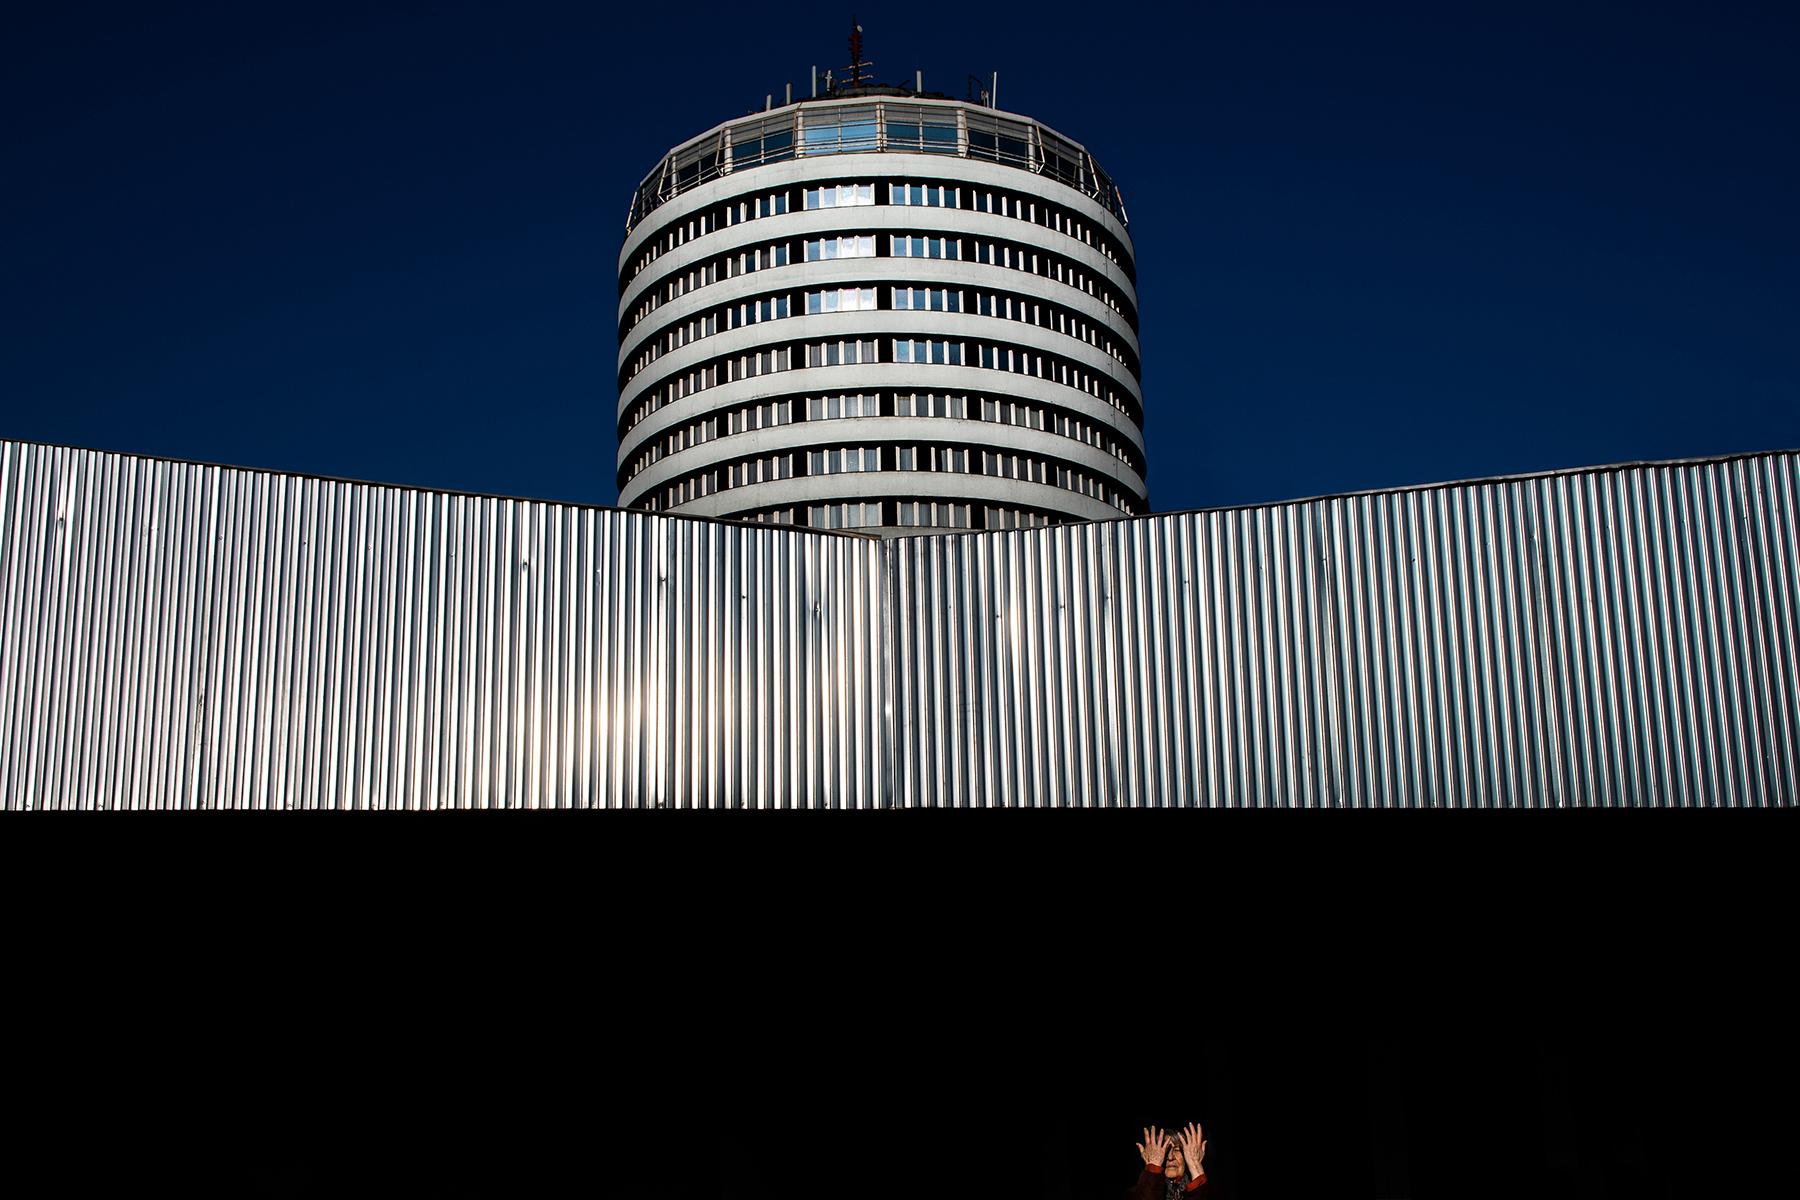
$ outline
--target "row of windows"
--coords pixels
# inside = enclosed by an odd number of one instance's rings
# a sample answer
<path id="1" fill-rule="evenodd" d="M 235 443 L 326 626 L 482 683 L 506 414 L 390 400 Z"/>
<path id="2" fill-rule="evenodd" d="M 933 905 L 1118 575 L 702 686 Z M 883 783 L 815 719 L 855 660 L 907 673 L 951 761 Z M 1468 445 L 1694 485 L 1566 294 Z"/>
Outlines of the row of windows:
<path id="1" fill-rule="evenodd" d="M 896 310 L 955 312 L 963 311 L 961 291 L 953 289 L 909 288 L 890 288 L 892 308 Z"/>
<path id="2" fill-rule="evenodd" d="M 663 305 L 702 287 L 717 283 L 721 277 L 729 279 L 776 267 L 789 265 L 791 249 L 786 242 L 767 246 L 748 248 L 675 275 L 643 299 L 634 311 L 630 323 L 631 329 Z"/>
<path id="3" fill-rule="evenodd" d="M 804 208 L 809 211 L 841 207 L 875 205 L 874 184 L 840 184 L 805 190 L 804 195 Z"/>
<path id="4" fill-rule="evenodd" d="M 1132 365 L 1105 327 L 1094 324 L 1078 312 L 1024 297 L 995 293 L 975 293 L 971 298 L 971 308 L 979 315 L 1017 321 L 1052 330 L 1099 349 L 1129 369 Z"/>
<path id="5" fill-rule="evenodd" d="M 1096 276 L 1072 260 L 1016 244 L 974 241 L 966 245 L 959 239 L 891 235 L 889 245 L 892 256 L 965 259 L 1022 270 L 1062 282 L 1104 302 L 1116 311 L 1125 312 L 1104 278 Z M 807 261 L 876 256 L 876 237 L 871 233 L 810 240 L 803 245 Z M 629 325 L 633 327 L 659 305 L 691 289 L 683 287 L 696 272 L 682 272 L 651 291 L 634 311 Z M 726 278 L 768 265 L 786 265 L 787 245 L 780 245 L 781 262 L 775 264 L 753 258 L 746 262 L 743 251 L 722 259 Z M 715 262 L 699 283 L 717 282 L 720 264 Z M 1023 214 L 1027 209 L 1023 201 L 1002 201 L 1002 205 Z M 936 188 L 937 194 L 953 193 L 956 189 Z M 983 193 L 983 203 L 991 201 L 992 193 Z M 934 190 L 922 187 L 915 190 L 926 193 Z"/>
<path id="6" fill-rule="evenodd" d="M 735 514 L 734 519 L 758 523 L 792 525 L 821 529 L 850 529 L 884 527 L 968 529 L 1004 529 L 1041 528 L 1065 523 L 1065 517 L 1032 510 L 974 506 L 969 504 L 918 500 L 886 500 L 853 502 L 819 506 L 757 510 Z"/>
<path id="7" fill-rule="evenodd" d="M 805 243 L 806 261 L 811 262 L 855 258 L 871 258 L 876 256 L 875 239 L 873 235 L 861 236 L 846 236 L 809 241 Z"/>
<path id="8" fill-rule="evenodd" d="M 1097 299 L 1123 316 L 1124 310 L 1105 285 L 1105 280 L 1091 274 L 1072 262 L 1023 248 L 1000 243 L 977 242 L 971 247 L 974 261 L 1033 274 L 1062 283 Z"/>
<path id="9" fill-rule="evenodd" d="M 958 260 L 962 258 L 961 240 L 952 238 L 898 235 L 891 235 L 890 240 L 890 251 L 892 257 L 903 257 Z"/>
<path id="10" fill-rule="evenodd" d="M 790 424 L 794 421 L 794 402 L 785 400 L 738 408 L 668 432 L 643 448 L 642 452 L 626 467 L 623 478 L 628 480 L 667 456 L 714 438 Z"/>
<path id="11" fill-rule="evenodd" d="M 1126 265 L 1120 251 L 1104 233 L 1096 229 L 1074 211 L 1046 202 L 1042 197 L 953 184 L 888 182 L 884 194 L 889 205 L 959 208 L 1023 220 L 1063 234 L 1099 251 L 1113 262 Z M 662 255 L 697 237 L 751 219 L 789 213 L 790 192 L 784 191 L 734 199 L 720 208 L 680 220 L 645 247 L 629 270 L 632 279 Z M 807 211 L 876 204 L 881 189 L 873 183 L 831 184 L 803 190 L 793 200 Z"/>
<path id="12" fill-rule="evenodd" d="M 726 487 L 738 487 L 792 478 L 794 456 L 789 453 L 741 461 L 726 468 Z"/>
<path id="13" fill-rule="evenodd" d="M 963 342 L 896 339 L 893 343 L 893 362 L 901 363 L 947 365 L 960 366 L 963 362 Z"/>
<path id="14" fill-rule="evenodd" d="M 671 482 L 638 502 L 655 512 L 725 490 L 796 477 L 818 477 L 849 473 L 920 472 L 976 475 L 1030 482 L 1072 491 L 1109 504 L 1128 514 L 1136 512 L 1136 501 L 1110 481 L 1078 467 L 1001 450 L 961 446 L 883 445 L 823 447 L 740 460 L 708 469 Z"/>
<path id="15" fill-rule="evenodd" d="M 875 151 L 961 156 L 995 162 L 1060 181 L 1096 200 L 1123 222 L 1127 219 L 1117 189 L 1086 153 L 1048 129 L 1008 118 L 984 108 L 950 108 L 893 102 L 801 107 L 789 101 L 781 110 L 767 111 L 683 146 L 665 158 L 636 189 L 626 227 L 631 230 L 660 205 L 675 196 L 736 171 L 806 156 Z M 827 96 L 836 97 L 827 72 Z"/>
<path id="16" fill-rule="evenodd" d="M 1113 437 L 1110 430 L 1073 414 L 1011 399 L 940 393 L 889 393 L 886 406 L 881 392 L 811 396 L 798 401 L 784 400 L 738 408 L 663 433 L 626 466 L 621 484 L 667 456 L 717 438 L 795 422 L 797 405 L 807 421 L 883 416 L 978 420 L 1047 432 L 1103 450 L 1137 471 L 1142 457 L 1131 447 Z M 914 469 L 909 465 L 898 465 L 897 470 Z"/>
<path id="17" fill-rule="evenodd" d="M 862 341 L 841 341 L 811 344 L 807 346 L 807 367 L 854 365 L 878 362 L 877 344 L 874 340 Z"/>
<path id="18" fill-rule="evenodd" d="M 972 293 L 948 288 L 896 287 L 886 290 L 893 311 L 971 312 L 1046 328 L 1099 349 L 1129 369 L 1131 364 L 1104 327 L 1093 323 L 1077 312 L 1025 297 L 996 293 Z M 715 333 L 793 315 L 788 295 L 776 295 L 733 305 L 717 312 L 700 315 L 666 330 L 627 366 L 625 383 L 666 354 Z M 841 288 L 803 294 L 804 312 L 812 315 L 878 310 L 880 288 Z M 935 361 L 896 356 L 893 361 Z"/>
<path id="19" fill-rule="evenodd" d="M 809 315 L 854 311 L 874 311 L 877 307 L 877 288 L 845 288 L 806 293 L 806 310 Z"/>
<path id="20" fill-rule="evenodd" d="M 886 361 L 914 365 L 972 366 L 1041 378 L 1080 390 L 1131 417 L 1125 394 L 1114 389 L 1111 378 L 1091 372 L 1082 365 L 1026 348 L 989 343 L 970 343 L 921 339 L 883 339 L 888 348 Z M 795 347 L 788 344 L 711 362 L 674 377 L 648 392 L 625 416 L 619 435 L 624 436 L 642 420 L 668 404 L 717 385 L 793 369 Z M 802 365 L 809 367 L 879 363 L 882 341 L 834 341 L 802 345 Z"/>
<path id="21" fill-rule="evenodd" d="M 899 338 L 870 341 L 800 344 L 800 364 L 808 368 L 849 363 L 846 347 L 856 346 L 856 364 L 883 362 L 912 365 L 977 366 L 985 369 L 1028 375 L 1080 390 L 1135 420 L 1124 393 L 1116 388 L 1111 377 L 1093 372 L 1083 364 L 1026 348 L 1006 344 Z M 666 405 L 712 386 L 793 369 L 795 365 L 795 346 L 786 344 L 707 363 L 672 378 L 647 393 L 626 415 L 619 433 L 622 438 L 642 420 Z M 834 353 L 839 362 L 829 361 Z"/>
<path id="22" fill-rule="evenodd" d="M 1136 469 L 1136 455 L 1105 428 L 1074 414 L 1005 398 L 973 397 L 958 394 L 902 392 L 889 394 L 892 399 L 884 415 L 881 393 L 850 393 L 807 397 L 804 402 L 808 421 L 880 416 L 970 419 L 1028 428 L 1061 436 L 1098 448 Z"/>

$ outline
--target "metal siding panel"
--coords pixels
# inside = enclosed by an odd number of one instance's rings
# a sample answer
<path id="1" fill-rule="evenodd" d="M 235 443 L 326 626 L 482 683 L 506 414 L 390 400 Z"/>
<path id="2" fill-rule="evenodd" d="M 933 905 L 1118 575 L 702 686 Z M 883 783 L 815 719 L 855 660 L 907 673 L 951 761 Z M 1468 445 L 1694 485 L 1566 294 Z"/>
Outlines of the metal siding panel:
<path id="1" fill-rule="evenodd" d="M 317 479 L 10 442 L 0 444 L 0 794 L 4 807 L 963 807 L 1005 805 L 1447 806 L 1793 804 L 1800 723 L 1800 536 L 1794 454 L 1627 467 L 1094 524 L 887 541 Z"/>

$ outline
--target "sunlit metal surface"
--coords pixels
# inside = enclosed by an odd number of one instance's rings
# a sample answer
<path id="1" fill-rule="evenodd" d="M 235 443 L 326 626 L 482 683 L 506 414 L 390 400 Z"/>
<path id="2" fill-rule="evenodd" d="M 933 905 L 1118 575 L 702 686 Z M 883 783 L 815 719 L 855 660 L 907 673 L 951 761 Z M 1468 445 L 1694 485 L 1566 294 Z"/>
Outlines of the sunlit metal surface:
<path id="1" fill-rule="evenodd" d="M 1797 604 L 1796 454 L 1613 468 L 1043 529 L 888 540 L 385 486 L 11 442 L 0 443 L 0 794 L 7 808 L 684 806 L 807 807 L 1046 805 L 1473 806 L 1792 804 L 1796 790 Z"/>

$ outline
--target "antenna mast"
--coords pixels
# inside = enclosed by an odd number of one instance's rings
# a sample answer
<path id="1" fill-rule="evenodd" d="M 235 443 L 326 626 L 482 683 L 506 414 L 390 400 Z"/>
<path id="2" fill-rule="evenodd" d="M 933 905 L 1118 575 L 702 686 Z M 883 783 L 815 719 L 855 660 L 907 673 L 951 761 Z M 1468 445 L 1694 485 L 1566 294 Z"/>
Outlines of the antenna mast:
<path id="1" fill-rule="evenodd" d="M 846 69 L 849 74 L 850 81 L 849 86 L 855 87 L 862 86 L 865 82 L 873 83 L 873 75 L 864 76 L 864 68 L 871 68 L 873 64 L 863 61 L 863 27 L 857 23 L 856 16 L 853 12 L 852 29 L 849 39 L 851 63 Z"/>

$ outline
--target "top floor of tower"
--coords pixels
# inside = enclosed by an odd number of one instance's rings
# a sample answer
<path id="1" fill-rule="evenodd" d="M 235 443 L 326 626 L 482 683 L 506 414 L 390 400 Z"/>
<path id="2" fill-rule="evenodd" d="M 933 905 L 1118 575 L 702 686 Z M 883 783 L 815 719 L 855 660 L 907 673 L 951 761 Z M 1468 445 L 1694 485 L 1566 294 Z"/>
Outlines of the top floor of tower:
<path id="1" fill-rule="evenodd" d="M 902 88 L 871 85 L 836 89 L 826 94 L 769 106 L 768 110 L 721 124 L 669 150 L 634 191 L 626 223 L 628 251 L 661 206 L 691 190 L 755 168 L 851 155 L 894 154 L 939 160 L 940 166 L 913 168 L 920 173 L 955 175 L 955 161 L 996 164 L 1036 176 L 1026 187 L 1040 189 L 1048 200 L 1059 187 L 1079 194 L 1100 208 L 1122 250 L 1130 254 L 1129 222 L 1120 189 L 1083 146 L 1030 118 L 975 103 Z"/>

